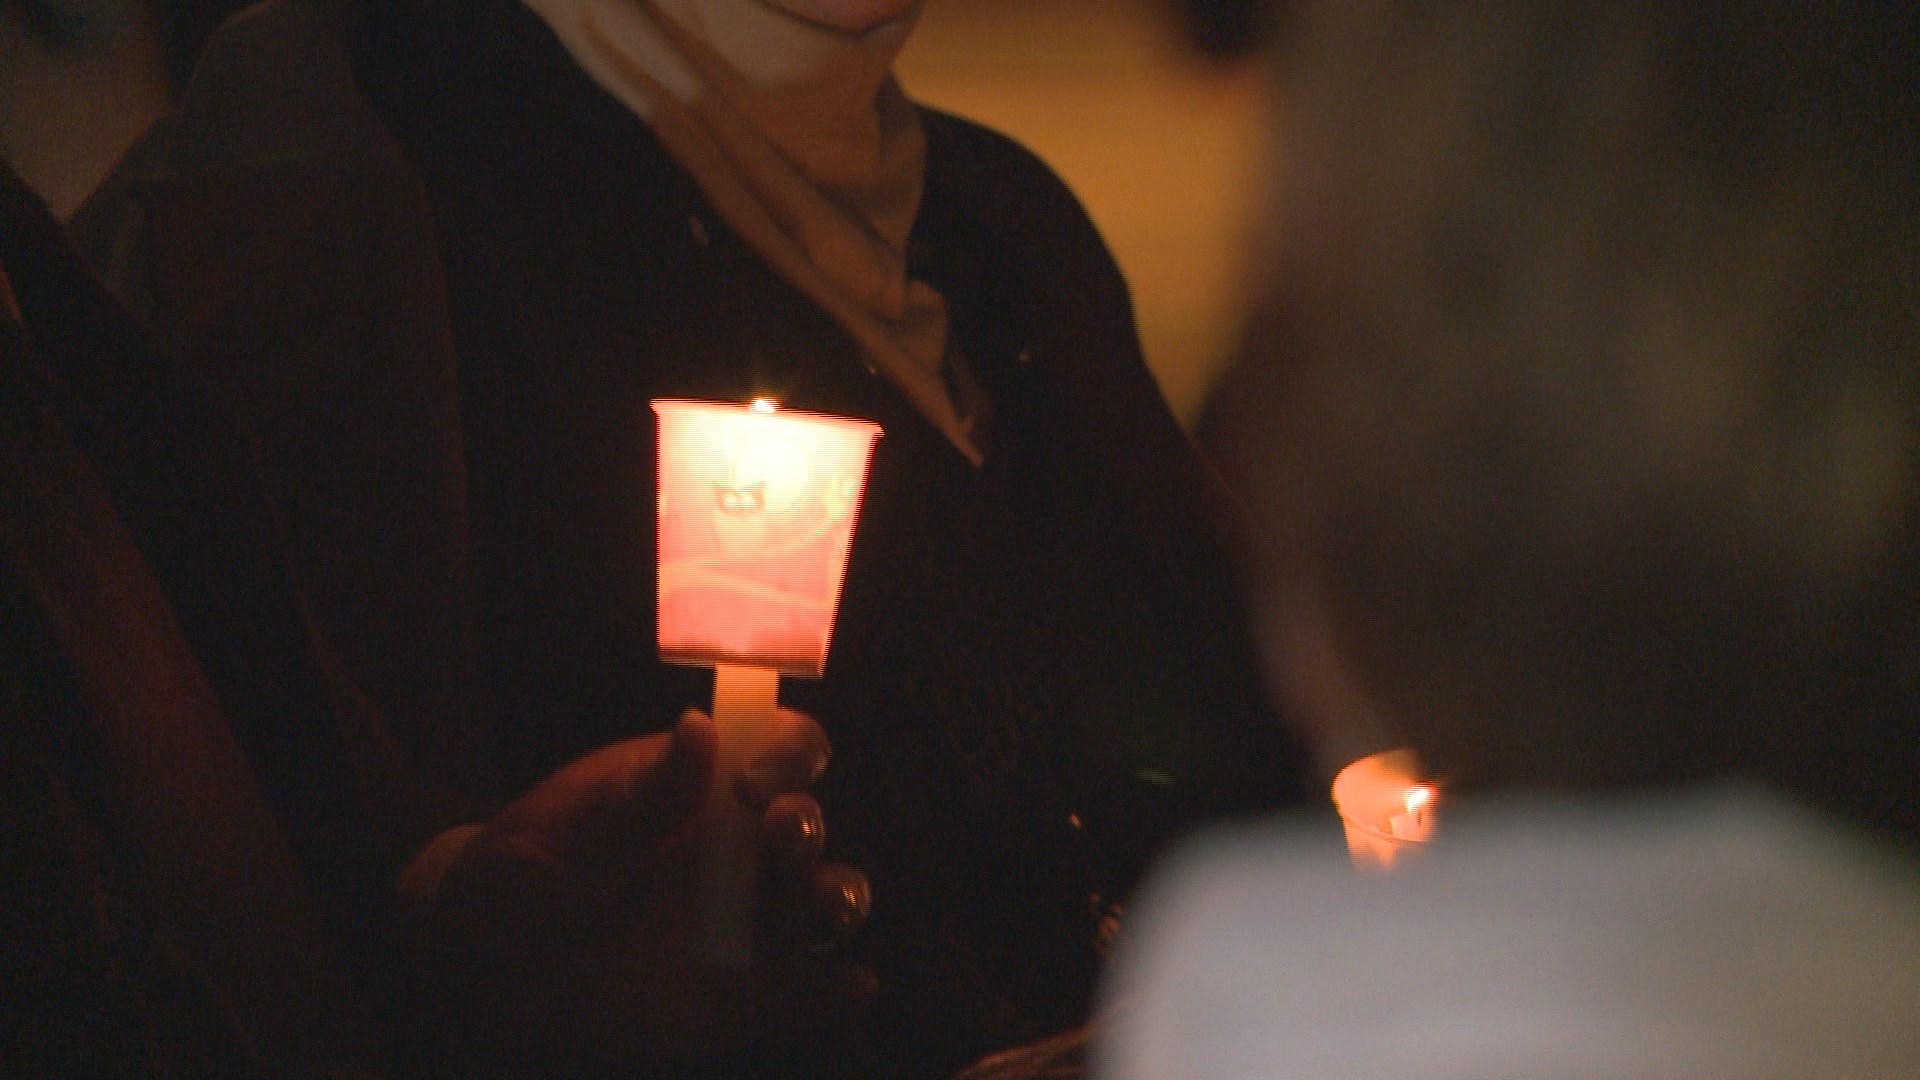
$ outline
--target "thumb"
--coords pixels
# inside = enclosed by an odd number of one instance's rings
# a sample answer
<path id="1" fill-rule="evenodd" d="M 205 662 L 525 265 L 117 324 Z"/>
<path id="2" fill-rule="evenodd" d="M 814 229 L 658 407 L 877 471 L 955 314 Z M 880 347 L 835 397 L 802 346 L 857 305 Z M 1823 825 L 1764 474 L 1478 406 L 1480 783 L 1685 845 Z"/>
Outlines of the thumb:
<path id="1" fill-rule="evenodd" d="M 576 761 L 536 787 L 503 816 L 502 831 L 517 838 L 520 849 L 542 850 L 573 866 L 647 856 L 688 825 L 703 802 L 714 771 L 716 739 L 711 719 L 689 709 L 670 733 L 629 739 L 603 748 Z"/>
<path id="2" fill-rule="evenodd" d="M 643 766 L 631 770 L 625 834 L 651 848 L 680 832 L 699 811 L 714 780 L 717 752 L 717 733 L 711 717 L 691 708 L 681 715 L 665 748 L 651 767 Z"/>

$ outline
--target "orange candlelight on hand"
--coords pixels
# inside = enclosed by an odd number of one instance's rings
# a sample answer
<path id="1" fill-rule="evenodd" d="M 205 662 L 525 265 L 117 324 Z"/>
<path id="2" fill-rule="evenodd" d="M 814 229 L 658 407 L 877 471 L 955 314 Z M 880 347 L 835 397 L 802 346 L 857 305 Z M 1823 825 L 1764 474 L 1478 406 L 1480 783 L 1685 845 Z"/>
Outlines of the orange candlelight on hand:
<path id="1" fill-rule="evenodd" d="M 870 422 L 776 409 L 770 399 L 746 405 L 674 400 L 653 402 L 659 422 L 659 644 L 664 661 L 716 667 L 714 717 L 719 737 L 719 760 L 703 823 L 702 904 L 708 959 L 726 968 L 745 969 L 751 956 L 751 904 L 759 821 L 736 799 L 730 779 L 751 760 L 773 718 L 779 674 L 820 677 L 824 667 L 866 476 L 880 428 Z"/>

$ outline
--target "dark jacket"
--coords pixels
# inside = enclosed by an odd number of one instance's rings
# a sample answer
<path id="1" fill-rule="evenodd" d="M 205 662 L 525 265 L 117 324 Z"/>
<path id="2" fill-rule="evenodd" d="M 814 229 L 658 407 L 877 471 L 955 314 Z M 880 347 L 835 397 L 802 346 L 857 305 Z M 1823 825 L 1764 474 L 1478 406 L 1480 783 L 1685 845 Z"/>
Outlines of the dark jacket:
<path id="1" fill-rule="evenodd" d="M 864 364 L 846 335 L 731 236 L 643 125 L 584 77 L 532 14 L 508 0 L 390 5 L 344 32 L 307 5 L 281 0 L 243 17 L 210 46 L 176 127 L 148 149 L 156 166 L 89 210 L 101 253 L 163 334 L 246 404 L 265 441 L 267 468 L 314 612 L 404 741 L 436 769 L 497 776 L 510 792 L 608 739 L 662 727 L 710 694 L 710 676 L 655 659 L 652 397 L 744 398 L 769 391 L 794 407 L 872 418 L 883 426 L 825 679 L 786 681 L 782 700 L 816 714 L 835 741 L 835 763 L 820 788 L 837 854 L 869 871 L 877 904 L 864 939 L 884 985 L 870 1043 L 847 1052 L 849 1071 L 926 1076 L 1081 1017 L 1098 964 L 1098 931 L 1145 861 L 1177 832 L 1208 816 L 1304 799 L 1308 762 L 1267 711 L 1207 522 L 1223 503 L 1142 363 L 1125 284 L 1082 209 L 1049 170 L 1009 140 L 928 110 L 929 180 L 908 257 L 950 300 L 960 349 L 993 404 L 987 465 L 975 470 Z"/>
<path id="2" fill-rule="evenodd" d="M 0 898 L 6 950 L 0 956 L 0 1072 L 9 1076 L 254 1075 L 369 1068 L 385 1057 L 371 1004 L 392 988 L 389 889 L 382 885 L 433 825 L 412 817 L 411 781 L 389 770 L 400 763 L 311 629 L 288 569 L 245 426 L 203 382 L 169 360 L 85 268 L 58 225 L 19 180 L 0 168 L 0 735 Z"/>

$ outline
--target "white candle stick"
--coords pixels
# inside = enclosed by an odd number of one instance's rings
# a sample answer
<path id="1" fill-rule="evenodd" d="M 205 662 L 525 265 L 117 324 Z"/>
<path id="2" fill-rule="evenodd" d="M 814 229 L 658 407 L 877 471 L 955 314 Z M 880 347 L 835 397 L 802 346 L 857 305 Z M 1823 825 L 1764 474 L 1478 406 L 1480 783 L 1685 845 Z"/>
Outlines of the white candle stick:
<path id="1" fill-rule="evenodd" d="M 759 816 L 737 798 L 735 782 L 771 736 L 780 673 L 817 677 L 823 672 L 854 527 L 879 427 L 863 421 L 776 410 L 769 400 L 745 406 L 689 401 L 655 401 L 659 422 L 659 634 L 662 657 L 670 662 L 716 667 L 714 715 L 718 745 L 714 782 L 701 822 L 699 897 L 703 960 L 722 969 L 744 970 L 751 964 L 753 903 L 760 833 Z"/>

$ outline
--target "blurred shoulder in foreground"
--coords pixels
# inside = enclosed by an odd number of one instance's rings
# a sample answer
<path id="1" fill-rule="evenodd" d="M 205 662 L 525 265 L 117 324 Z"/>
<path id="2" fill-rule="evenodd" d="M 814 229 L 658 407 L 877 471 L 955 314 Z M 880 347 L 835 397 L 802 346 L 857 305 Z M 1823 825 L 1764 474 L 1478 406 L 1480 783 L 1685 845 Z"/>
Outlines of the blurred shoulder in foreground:
<path id="1" fill-rule="evenodd" d="M 1911 1036 L 1912 1003 L 1920 998 L 1920 900 L 1914 866 L 1763 792 L 1731 788 L 1677 798 L 1513 804 L 1458 813 L 1449 821 L 1445 850 L 1386 876 L 1354 876 L 1339 853 L 1302 854 L 1300 830 L 1282 828 L 1223 837 L 1185 853 L 1136 911 L 1141 947 L 1127 952 L 1110 989 L 1119 1022 L 1096 1065 L 1109 1080 L 1185 1077 L 1242 1080 L 1291 1075 L 1347 1080 L 1395 1075 L 1459 1078 L 1499 1076 L 1748 1078 L 1897 1077 L 1920 1071 L 1920 1043 Z"/>
<path id="2" fill-rule="evenodd" d="M 1282 146 L 1246 355 L 1205 425 L 1208 438 L 1275 544 L 1245 552 L 1245 582 L 1275 685 L 1325 730 L 1348 722 L 1316 688 L 1337 684 L 1396 728 L 1453 784 L 1433 850 L 1390 877 L 1356 877 L 1339 858 L 1312 859 L 1289 830 L 1224 839 L 1171 865 L 1134 926 L 1112 996 L 1131 1005 L 1106 1049 L 1108 1077 L 1909 1076 L 1920 1066 L 1909 1022 L 1920 978 L 1920 892 L 1909 856 L 1920 827 L 1920 544 L 1920 167 L 1910 5 L 1480 3 L 1293 3 L 1281 31 Z"/>

